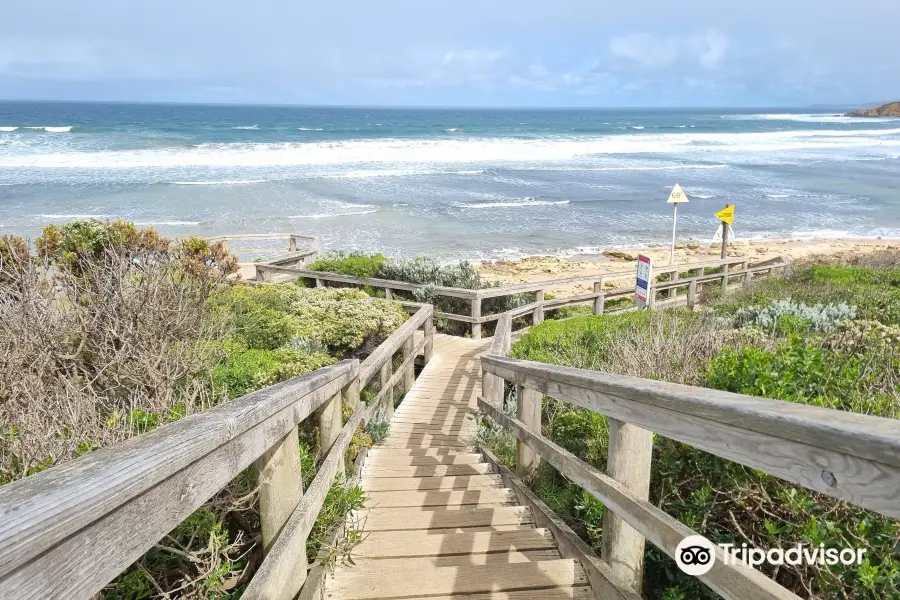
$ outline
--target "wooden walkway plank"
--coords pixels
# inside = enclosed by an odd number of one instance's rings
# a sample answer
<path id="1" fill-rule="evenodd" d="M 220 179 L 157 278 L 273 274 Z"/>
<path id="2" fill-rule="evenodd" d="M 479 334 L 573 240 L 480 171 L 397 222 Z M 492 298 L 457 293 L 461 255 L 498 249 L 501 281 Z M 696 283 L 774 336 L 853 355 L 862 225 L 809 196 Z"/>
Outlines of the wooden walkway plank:
<path id="1" fill-rule="evenodd" d="M 366 533 L 362 542 L 352 550 L 353 564 L 340 565 L 327 579 L 324 597 L 329 600 L 423 599 L 434 600 L 595 600 L 579 562 L 561 558 L 555 541 L 546 529 L 534 529 L 531 508 L 520 506 L 516 494 L 503 486 L 501 479 L 473 448 L 477 430 L 475 415 L 481 384 L 479 356 L 488 350 L 490 342 L 436 335 L 433 357 L 395 411 L 387 439 L 370 451 L 360 482 L 368 496 L 365 508 L 354 513 L 350 519 Z"/>

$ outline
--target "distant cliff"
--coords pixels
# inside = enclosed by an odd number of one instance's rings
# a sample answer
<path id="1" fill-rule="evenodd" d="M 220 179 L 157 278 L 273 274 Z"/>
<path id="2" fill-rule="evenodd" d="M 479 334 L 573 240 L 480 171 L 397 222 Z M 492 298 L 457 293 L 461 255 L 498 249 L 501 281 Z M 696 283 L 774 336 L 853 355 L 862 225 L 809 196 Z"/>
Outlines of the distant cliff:
<path id="1" fill-rule="evenodd" d="M 900 117 L 900 102 L 891 102 L 875 108 L 869 109 L 864 109 L 847 113 L 846 116 L 855 117 Z"/>

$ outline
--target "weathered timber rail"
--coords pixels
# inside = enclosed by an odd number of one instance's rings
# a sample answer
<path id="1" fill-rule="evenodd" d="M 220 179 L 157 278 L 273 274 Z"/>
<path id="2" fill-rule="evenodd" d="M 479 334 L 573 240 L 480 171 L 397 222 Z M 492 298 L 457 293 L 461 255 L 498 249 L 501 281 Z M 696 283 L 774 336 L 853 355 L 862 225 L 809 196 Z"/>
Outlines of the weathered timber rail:
<path id="1" fill-rule="evenodd" d="M 481 356 L 482 390 L 478 407 L 517 438 L 516 472 L 522 478 L 530 477 L 543 459 L 604 504 L 602 563 L 610 567 L 616 581 L 640 593 L 646 539 L 673 558 L 679 541 L 695 532 L 648 502 L 653 432 L 799 485 L 896 519 L 900 518 L 900 423 L 896 420 L 676 384 L 508 358 L 513 314 L 505 313 L 499 321 L 489 355 Z M 541 405 L 544 394 L 607 416 L 609 427 L 608 463 L 605 473 L 578 458 L 541 434 Z M 758 571 L 741 564 L 725 564 L 721 550 L 717 549 L 715 567 L 700 579 L 723 598 L 741 600 L 798 598 Z M 514 418 L 503 411 L 506 381 L 516 389 L 517 413 Z M 733 275 L 752 276 L 753 269 Z"/>
<path id="2" fill-rule="evenodd" d="M 231 234 L 207 238 L 212 243 L 223 242 L 227 250 L 238 257 L 239 264 L 246 266 L 273 266 L 277 267 L 302 266 L 310 263 L 322 256 L 323 246 L 319 237 L 288 233 L 269 233 L 267 234 Z M 250 245 L 240 246 L 233 245 L 238 242 L 248 242 Z"/>
<path id="3" fill-rule="evenodd" d="M 164 426 L 126 442 L 92 452 L 76 460 L 0 487 L 0 600 L 88 600 L 247 467 L 256 465 L 259 475 L 263 561 L 243 595 L 244 600 L 290 600 L 299 592 L 307 575 L 305 542 L 336 477 L 345 473 L 344 454 L 356 429 L 380 412 L 393 413 L 395 387 L 407 393 L 415 383 L 414 361 L 420 352 L 426 364 L 431 358 L 434 344 L 433 311 L 431 305 L 418 305 L 409 319 L 364 361 L 348 360 L 272 386 Z M 312 416 L 318 420 L 321 464 L 308 491 L 302 489 L 297 425 Z M 380 389 L 368 405 L 360 401 L 360 392 L 379 375 Z M 341 407 L 344 400 L 356 409 L 347 422 L 342 424 Z M 392 373 L 393 359 L 400 352 L 402 365 Z"/>
<path id="4" fill-rule="evenodd" d="M 622 287 L 610 290 L 603 289 L 608 282 L 635 278 L 635 270 L 611 273 L 561 278 L 531 283 L 510 285 L 475 290 L 462 288 L 435 286 L 427 287 L 434 295 L 470 300 L 472 314 L 466 315 L 436 311 L 434 317 L 471 325 L 472 338 L 481 339 L 483 325 L 499 320 L 502 313 L 482 315 L 483 301 L 487 299 L 525 294 L 534 294 L 535 301 L 512 310 L 514 317 L 531 316 L 534 324 L 540 323 L 547 312 L 570 306 L 591 303 L 595 314 L 625 310 L 630 307 L 606 308 L 606 302 L 632 296 L 634 287 Z M 718 260 L 654 268 L 656 277 L 668 279 L 652 283 L 650 302 L 653 308 L 660 302 L 671 304 L 683 303 L 692 308 L 696 304 L 699 291 L 705 286 L 718 283 L 726 293 L 730 282 L 739 281 L 745 283 L 754 278 L 771 275 L 788 264 L 785 258 L 759 266 L 750 266 L 748 257 L 736 257 Z M 396 291 L 413 293 L 427 288 L 421 284 L 374 278 L 364 278 L 267 263 L 256 264 L 257 281 L 269 281 L 273 276 L 283 275 L 315 281 L 316 287 L 325 287 L 328 283 L 367 286 L 384 290 L 386 298 L 391 299 Z M 545 300 L 545 292 L 550 289 L 571 284 L 593 284 L 593 292 Z M 719 273 L 705 274 L 707 269 L 720 269 Z M 687 295 L 678 296 L 678 290 L 687 290 Z"/>

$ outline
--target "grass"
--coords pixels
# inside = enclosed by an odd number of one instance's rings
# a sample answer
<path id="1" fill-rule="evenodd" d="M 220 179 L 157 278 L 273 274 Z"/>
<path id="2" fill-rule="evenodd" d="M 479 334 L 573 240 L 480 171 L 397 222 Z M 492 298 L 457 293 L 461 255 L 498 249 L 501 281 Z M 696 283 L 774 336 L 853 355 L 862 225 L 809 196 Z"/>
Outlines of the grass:
<path id="1" fill-rule="evenodd" d="M 706 313 L 676 309 L 578 317 L 564 321 L 548 320 L 523 335 L 513 347 L 512 356 L 550 363 L 689 384 L 891 418 L 900 418 L 900 255 L 874 264 L 819 264 L 794 267 L 787 279 L 763 279 L 724 298 L 712 298 Z M 660 436 L 655 436 L 650 502 L 714 541 L 748 541 L 759 548 L 788 547 L 800 543 L 813 546 L 866 548 L 868 560 L 860 567 L 814 565 L 762 570 L 800 597 L 875 599 L 900 597 L 900 561 L 895 551 L 900 541 L 900 523 L 875 513 L 827 497 Z M 542 433 L 601 470 L 606 466 L 608 437 L 606 418 L 549 397 L 542 402 Z M 602 505 L 545 464 L 531 483 L 534 491 L 599 551 L 602 538 Z M 645 559 L 644 596 L 650 600 L 711 600 L 718 597 L 696 579 L 681 574 L 669 557 L 649 545 Z M 508 464 L 515 463 L 515 446 L 511 437 L 482 421 L 482 442 Z"/>

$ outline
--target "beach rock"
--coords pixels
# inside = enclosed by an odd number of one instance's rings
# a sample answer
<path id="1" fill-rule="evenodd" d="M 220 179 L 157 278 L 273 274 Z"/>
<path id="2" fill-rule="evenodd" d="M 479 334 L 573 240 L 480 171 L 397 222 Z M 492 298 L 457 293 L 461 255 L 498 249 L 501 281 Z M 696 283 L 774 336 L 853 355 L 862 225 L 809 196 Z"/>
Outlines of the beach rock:
<path id="1" fill-rule="evenodd" d="M 690 250 L 696 250 L 700 249 L 700 244 L 697 242 L 690 242 L 686 244 L 685 243 L 685 248 L 689 249 Z"/>
<path id="2" fill-rule="evenodd" d="M 608 256 L 612 258 L 616 258 L 627 261 L 633 261 L 637 260 L 638 256 L 629 252 L 624 251 L 620 250 L 614 250 L 608 249 L 603 251 L 603 255 Z"/>
<path id="3" fill-rule="evenodd" d="M 846 116 L 855 117 L 877 118 L 878 117 L 900 117 L 900 102 L 891 102 L 881 106 L 869 109 L 864 109 L 847 113 Z"/>

